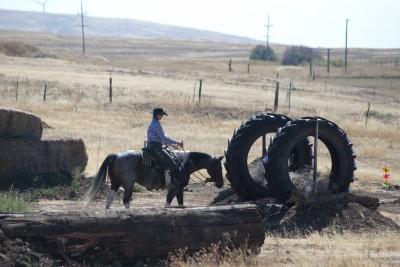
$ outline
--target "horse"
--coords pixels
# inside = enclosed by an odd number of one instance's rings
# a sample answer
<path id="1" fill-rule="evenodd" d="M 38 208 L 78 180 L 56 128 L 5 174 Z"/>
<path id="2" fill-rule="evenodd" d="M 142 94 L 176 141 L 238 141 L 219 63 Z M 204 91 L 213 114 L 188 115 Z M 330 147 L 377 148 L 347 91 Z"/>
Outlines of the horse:
<path id="1" fill-rule="evenodd" d="M 109 154 L 104 160 L 89 188 L 85 194 L 83 200 L 86 205 L 95 198 L 97 193 L 104 188 L 106 178 L 108 173 L 111 185 L 106 201 L 106 209 L 109 209 L 119 188 L 122 186 L 124 190 L 123 201 L 125 208 L 129 209 L 133 191 L 134 184 L 137 183 L 145 187 L 149 190 L 156 189 L 166 189 L 164 177 L 160 177 L 156 175 L 145 175 L 149 173 L 149 168 L 143 164 L 143 153 L 140 151 L 129 150 L 124 152 L 116 154 Z M 212 156 L 208 154 L 199 152 L 194 152 L 176 151 L 180 158 L 179 168 L 176 171 L 179 178 L 179 182 L 178 186 L 168 189 L 165 206 L 166 208 L 170 207 L 172 201 L 176 196 L 179 207 L 184 207 L 184 193 L 183 189 L 188 185 L 190 179 L 190 175 L 195 172 L 205 168 L 210 176 L 205 182 L 213 182 L 217 188 L 222 188 L 223 184 L 222 166 L 221 162 L 224 156 L 218 157 Z"/>

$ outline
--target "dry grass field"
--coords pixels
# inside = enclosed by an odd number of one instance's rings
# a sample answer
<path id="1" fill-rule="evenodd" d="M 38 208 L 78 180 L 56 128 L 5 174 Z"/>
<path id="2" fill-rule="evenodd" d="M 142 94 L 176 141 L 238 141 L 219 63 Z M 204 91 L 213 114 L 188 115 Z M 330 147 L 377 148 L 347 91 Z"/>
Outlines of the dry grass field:
<path id="1" fill-rule="evenodd" d="M 348 133 L 357 154 L 356 182 L 350 188 L 393 198 L 400 195 L 388 193 L 380 188 L 383 166 L 391 167 L 391 183 L 400 185 L 400 65 L 394 65 L 396 58 L 400 58 L 400 50 L 371 50 L 349 49 L 350 61 L 347 74 L 342 68 L 331 67 L 331 73 L 327 75 L 325 66 L 316 66 L 316 80 L 309 80 L 309 66 L 289 67 L 274 63 L 249 62 L 248 58 L 252 45 L 164 40 L 145 40 L 114 38 L 90 38 L 87 42 L 87 56 L 81 57 L 80 38 L 41 34 L 1 31 L 1 40 L 22 42 L 38 47 L 43 53 L 54 54 L 55 58 L 12 57 L 0 54 L 0 106 L 28 111 L 40 116 L 49 127 L 44 130 L 44 138 L 72 137 L 84 139 L 90 159 L 85 173 L 94 174 L 104 158 L 110 153 L 141 148 L 145 140 L 147 126 L 151 118 L 150 111 L 157 106 L 163 106 L 170 115 L 163 120 L 165 132 L 172 137 L 184 141 L 187 150 L 200 151 L 222 156 L 227 144 L 227 140 L 244 119 L 249 119 L 254 113 L 272 109 L 276 80 L 280 83 L 279 112 L 294 118 L 305 116 L 320 116 L 335 122 Z M 266 264 L 281 266 L 375 266 L 380 265 L 395 266 L 400 264 L 400 241 L 393 233 L 372 234 L 362 235 L 312 235 L 306 238 L 289 238 L 267 237 L 261 253 L 253 263 L 262 266 Z M 194 85 L 199 86 L 199 79 L 203 80 L 203 95 L 200 104 L 196 95 L 193 100 Z M 289 111 L 286 95 L 290 81 L 294 87 Z M 322 147 L 321 169 L 328 168 L 327 156 Z M 110 76 L 113 81 L 113 98 L 111 104 L 108 97 Z M 365 113 L 369 102 L 371 106 L 369 124 L 365 126 Z M 332 58 L 342 59 L 341 50 L 332 50 Z M 249 159 L 256 158 L 260 149 L 255 146 Z M 228 72 L 228 60 L 233 59 L 233 72 Z M 275 51 L 281 56 L 285 47 L 275 46 Z M 46 101 L 42 101 L 45 83 L 47 87 Z M 18 100 L 15 94 L 18 76 Z M 247 64 L 251 64 L 249 75 L 247 72 Z M 382 60 L 388 64 L 376 64 Z"/>

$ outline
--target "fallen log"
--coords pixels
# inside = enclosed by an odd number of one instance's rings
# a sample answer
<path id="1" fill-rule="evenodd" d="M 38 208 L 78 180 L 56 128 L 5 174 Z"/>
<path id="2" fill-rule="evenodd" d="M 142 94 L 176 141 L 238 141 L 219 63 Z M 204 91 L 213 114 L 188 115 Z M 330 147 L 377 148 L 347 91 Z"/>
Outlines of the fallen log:
<path id="1" fill-rule="evenodd" d="M 257 248 L 261 247 L 264 241 L 265 232 L 261 217 L 255 205 L 247 204 L 239 204 L 181 209 L 137 208 L 128 211 L 104 210 L 81 212 L 36 212 L 21 214 L 0 214 L 0 228 L 8 238 L 22 238 L 28 242 L 45 250 L 51 249 L 70 257 L 85 260 L 85 255 L 93 255 L 106 261 L 117 260 L 121 262 L 128 262 L 133 259 L 140 259 L 153 261 L 168 257 L 168 253 L 180 249 L 187 249 L 188 253 L 198 251 L 211 245 L 229 239 L 227 244 L 237 247 L 244 245 Z"/>

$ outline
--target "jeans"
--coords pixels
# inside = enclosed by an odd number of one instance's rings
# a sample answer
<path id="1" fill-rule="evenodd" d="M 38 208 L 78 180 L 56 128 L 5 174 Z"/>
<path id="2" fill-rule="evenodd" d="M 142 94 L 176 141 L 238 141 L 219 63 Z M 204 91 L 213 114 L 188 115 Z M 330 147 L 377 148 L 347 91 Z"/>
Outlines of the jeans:
<path id="1" fill-rule="evenodd" d="M 175 161 L 174 160 L 170 155 L 162 146 L 160 143 L 151 141 L 148 141 L 147 146 L 148 149 L 163 163 L 164 167 L 172 172 L 175 169 L 176 165 Z"/>

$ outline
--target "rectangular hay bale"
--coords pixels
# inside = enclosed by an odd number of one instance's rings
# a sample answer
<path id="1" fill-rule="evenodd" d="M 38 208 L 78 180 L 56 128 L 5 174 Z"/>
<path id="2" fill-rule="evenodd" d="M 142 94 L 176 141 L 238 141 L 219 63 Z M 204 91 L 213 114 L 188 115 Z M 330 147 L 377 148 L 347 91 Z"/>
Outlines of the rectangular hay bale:
<path id="1" fill-rule="evenodd" d="M 24 176 L 33 177 L 37 175 L 72 174 L 73 171 L 77 170 L 81 172 L 85 169 L 88 159 L 85 145 L 82 139 L 77 139 L 45 140 L 40 141 L 36 140 L 13 139 L 11 140 L 0 140 L 0 188 L 7 188 L 12 185 L 14 180 Z"/>
<path id="2" fill-rule="evenodd" d="M 42 121 L 39 117 L 33 114 L 26 112 L 17 110 L 0 108 L 0 139 L 28 139 L 39 140 L 41 139 L 43 130 Z"/>

